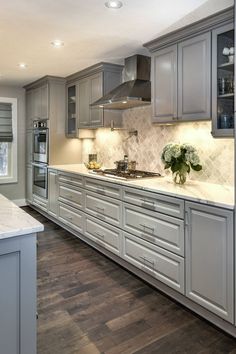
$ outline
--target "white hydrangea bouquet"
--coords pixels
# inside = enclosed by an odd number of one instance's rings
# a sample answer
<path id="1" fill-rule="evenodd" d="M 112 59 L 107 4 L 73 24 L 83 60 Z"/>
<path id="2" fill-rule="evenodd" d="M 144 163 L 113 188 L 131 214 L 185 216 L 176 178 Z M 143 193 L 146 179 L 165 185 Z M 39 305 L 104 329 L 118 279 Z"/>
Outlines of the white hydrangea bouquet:
<path id="1" fill-rule="evenodd" d="M 200 160 L 196 149 L 192 145 L 186 144 L 180 144 L 170 143 L 165 146 L 162 153 L 161 158 L 165 169 L 170 168 L 173 174 L 173 179 L 175 183 L 179 184 L 183 184 L 186 182 L 187 174 L 190 172 L 191 168 L 196 171 L 202 170 L 202 166 L 200 164 Z"/>

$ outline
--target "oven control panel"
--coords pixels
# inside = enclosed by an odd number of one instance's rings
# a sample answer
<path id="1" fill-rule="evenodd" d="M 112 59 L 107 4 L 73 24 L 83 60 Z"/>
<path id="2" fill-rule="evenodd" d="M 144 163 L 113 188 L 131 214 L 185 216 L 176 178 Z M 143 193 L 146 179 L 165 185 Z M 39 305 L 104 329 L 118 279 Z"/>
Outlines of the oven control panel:
<path id="1" fill-rule="evenodd" d="M 41 120 L 39 121 L 34 121 L 33 125 L 35 129 L 36 128 L 47 128 L 47 120 Z"/>

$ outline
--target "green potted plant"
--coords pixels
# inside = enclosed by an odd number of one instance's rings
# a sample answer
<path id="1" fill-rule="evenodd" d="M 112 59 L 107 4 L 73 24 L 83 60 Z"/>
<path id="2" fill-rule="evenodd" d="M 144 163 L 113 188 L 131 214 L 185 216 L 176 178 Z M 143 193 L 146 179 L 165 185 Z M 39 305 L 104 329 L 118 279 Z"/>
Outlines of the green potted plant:
<path id="1" fill-rule="evenodd" d="M 176 184 L 184 184 L 187 178 L 187 174 L 190 172 L 191 168 L 196 171 L 202 170 L 202 166 L 200 164 L 200 160 L 196 149 L 192 145 L 186 144 L 182 144 L 170 143 L 165 146 L 162 153 L 161 158 L 165 169 L 171 169 L 173 175 L 173 179 Z"/>

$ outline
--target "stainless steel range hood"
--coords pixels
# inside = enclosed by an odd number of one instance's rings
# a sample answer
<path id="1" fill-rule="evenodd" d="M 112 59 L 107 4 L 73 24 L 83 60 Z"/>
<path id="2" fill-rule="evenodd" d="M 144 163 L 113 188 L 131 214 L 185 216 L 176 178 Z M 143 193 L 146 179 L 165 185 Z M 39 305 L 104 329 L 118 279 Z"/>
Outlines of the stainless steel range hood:
<path id="1" fill-rule="evenodd" d="M 124 76 L 124 83 L 123 83 L 98 100 L 91 104 L 91 106 L 96 106 L 103 107 L 106 109 L 116 109 L 118 110 L 136 107 L 145 105 L 149 105 L 151 102 L 151 93 L 150 72 L 150 68 L 151 58 L 146 56 L 140 55 L 135 55 L 125 59 Z"/>

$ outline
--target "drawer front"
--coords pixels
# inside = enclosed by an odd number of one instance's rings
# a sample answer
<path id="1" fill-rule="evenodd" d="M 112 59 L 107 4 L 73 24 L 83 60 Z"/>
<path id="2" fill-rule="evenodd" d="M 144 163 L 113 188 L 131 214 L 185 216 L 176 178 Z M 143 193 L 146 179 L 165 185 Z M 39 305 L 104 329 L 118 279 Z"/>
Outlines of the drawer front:
<path id="1" fill-rule="evenodd" d="M 48 201 L 35 195 L 33 195 L 33 197 L 32 204 L 46 212 L 47 212 L 48 206 Z"/>
<path id="2" fill-rule="evenodd" d="M 123 226 L 124 230 L 137 236 L 143 238 L 143 239 L 166 249 L 179 255 L 184 256 L 184 221 L 179 219 L 164 215 L 160 213 L 155 212 L 147 211 L 142 208 L 138 207 L 125 203 L 124 202 L 123 211 Z"/>
<path id="3" fill-rule="evenodd" d="M 150 192 L 142 191 L 132 188 L 124 188 L 123 193 L 123 199 L 124 201 L 144 208 L 149 210 L 154 211 L 160 212 L 165 214 L 183 219 L 184 217 L 184 201 L 179 199 L 166 196 Z"/>
<path id="4" fill-rule="evenodd" d="M 59 172 L 58 176 L 59 182 L 66 183 L 67 183 L 74 186 L 81 187 L 83 186 L 83 177 L 78 175 L 78 176 L 76 175 L 66 174 Z"/>
<path id="5" fill-rule="evenodd" d="M 154 246 L 130 234 L 124 233 L 123 244 L 123 258 L 127 261 L 143 271 L 148 274 L 169 286 L 181 293 L 184 294 L 184 260 L 182 257 L 175 255 L 156 246 Z"/>
<path id="6" fill-rule="evenodd" d="M 120 186 L 112 183 L 107 182 L 107 183 L 102 181 L 90 178 L 86 178 L 85 181 L 85 188 L 93 192 L 97 193 L 110 197 L 120 199 L 122 198 L 122 191 Z"/>
<path id="7" fill-rule="evenodd" d="M 59 220 L 63 222 L 63 223 L 80 232 L 81 233 L 83 233 L 84 227 L 84 214 L 81 212 L 73 208 L 68 206 L 61 203 L 59 203 Z"/>
<path id="8" fill-rule="evenodd" d="M 60 184 L 59 187 L 59 200 L 61 200 L 65 203 L 67 203 L 71 205 L 80 209 L 82 209 L 84 204 L 84 191 L 79 189 L 72 189 L 67 186 Z"/>
<path id="9" fill-rule="evenodd" d="M 86 192 L 85 195 L 85 211 L 93 216 L 97 217 L 98 218 L 103 221 L 105 221 L 112 224 L 112 225 L 121 227 L 122 223 L 122 205 L 120 201 L 119 200 L 111 199 L 112 198 L 102 196 L 102 197 L 90 192 Z"/>
<path id="10" fill-rule="evenodd" d="M 118 255 L 121 253 L 121 230 L 120 230 L 98 220 L 92 217 L 86 215 L 85 218 L 85 228 L 84 233 L 86 237 L 87 237 L 101 246 L 114 253 Z"/>

